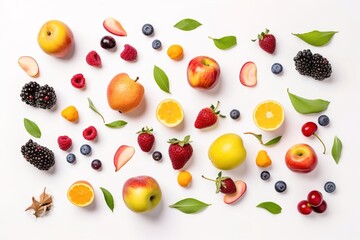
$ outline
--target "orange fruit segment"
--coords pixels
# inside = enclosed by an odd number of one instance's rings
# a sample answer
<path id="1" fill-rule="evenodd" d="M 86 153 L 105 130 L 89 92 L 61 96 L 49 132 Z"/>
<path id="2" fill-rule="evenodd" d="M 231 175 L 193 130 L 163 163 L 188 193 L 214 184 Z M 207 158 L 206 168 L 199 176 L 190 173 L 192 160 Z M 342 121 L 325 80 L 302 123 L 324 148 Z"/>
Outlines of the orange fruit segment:
<path id="1" fill-rule="evenodd" d="M 90 183 L 86 181 L 81 180 L 74 183 L 69 187 L 67 194 L 67 196 L 70 202 L 77 206 L 81 207 L 85 207 L 89 205 L 93 202 L 95 195 L 94 190 Z"/>
<path id="2" fill-rule="evenodd" d="M 273 100 L 267 100 L 260 103 L 256 106 L 254 111 L 253 114 L 253 119 L 257 127 L 258 127 L 263 130 L 268 131 L 272 131 L 277 129 L 283 124 L 285 117 L 283 106 L 278 102 Z"/>
<path id="3" fill-rule="evenodd" d="M 173 99 L 165 99 L 160 102 L 157 107 L 156 112 L 156 116 L 158 121 L 168 127 L 174 127 L 178 125 L 183 121 L 184 115 L 182 107 L 179 102 Z"/>

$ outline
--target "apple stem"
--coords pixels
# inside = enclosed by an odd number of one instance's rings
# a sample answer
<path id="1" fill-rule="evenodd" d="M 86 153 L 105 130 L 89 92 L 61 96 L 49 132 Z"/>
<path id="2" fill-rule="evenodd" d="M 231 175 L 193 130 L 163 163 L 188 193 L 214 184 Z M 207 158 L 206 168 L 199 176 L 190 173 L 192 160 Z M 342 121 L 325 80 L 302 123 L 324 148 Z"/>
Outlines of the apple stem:
<path id="1" fill-rule="evenodd" d="M 133 81 L 137 82 L 139 79 L 139 77 L 135 77 L 137 78 Z"/>
<path id="2" fill-rule="evenodd" d="M 203 178 L 211 181 L 216 182 L 216 180 L 208 178 L 203 175 L 202 176 Z"/>
<path id="3" fill-rule="evenodd" d="M 324 143 L 319 136 L 315 133 L 312 134 L 322 143 L 324 149 L 323 154 L 327 153 L 326 152 L 326 147 Z"/>

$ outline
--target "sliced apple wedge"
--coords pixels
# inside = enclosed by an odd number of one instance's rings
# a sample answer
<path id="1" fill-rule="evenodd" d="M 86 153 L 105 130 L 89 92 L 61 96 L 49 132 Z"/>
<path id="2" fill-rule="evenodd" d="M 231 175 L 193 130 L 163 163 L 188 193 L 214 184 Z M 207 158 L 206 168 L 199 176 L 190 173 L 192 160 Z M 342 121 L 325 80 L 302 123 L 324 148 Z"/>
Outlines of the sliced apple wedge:
<path id="1" fill-rule="evenodd" d="M 18 59 L 18 63 L 20 66 L 29 76 L 34 77 L 38 77 L 39 75 L 39 67 L 36 60 L 30 56 L 22 56 Z"/>
<path id="2" fill-rule="evenodd" d="M 135 148 L 131 146 L 123 145 L 121 145 L 117 150 L 114 156 L 114 160 L 115 172 L 119 171 L 121 167 L 125 165 L 133 156 L 135 152 Z"/>
<path id="3" fill-rule="evenodd" d="M 118 36 L 127 36 L 127 32 L 125 31 L 123 27 L 118 20 L 112 17 L 109 17 L 103 21 L 103 25 L 106 30 L 111 33 Z"/>
<path id="4" fill-rule="evenodd" d="M 257 83 L 257 68 L 255 63 L 251 61 L 247 61 L 242 67 L 240 71 L 240 75 L 239 76 L 241 84 L 248 87 L 254 87 Z"/>
<path id="5" fill-rule="evenodd" d="M 247 187 L 246 183 L 245 182 L 241 180 L 236 180 L 238 181 L 235 181 L 236 188 L 236 192 L 232 194 L 225 194 L 224 197 L 224 202 L 227 204 L 231 204 L 235 202 L 241 197 L 243 196 L 246 191 Z"/>

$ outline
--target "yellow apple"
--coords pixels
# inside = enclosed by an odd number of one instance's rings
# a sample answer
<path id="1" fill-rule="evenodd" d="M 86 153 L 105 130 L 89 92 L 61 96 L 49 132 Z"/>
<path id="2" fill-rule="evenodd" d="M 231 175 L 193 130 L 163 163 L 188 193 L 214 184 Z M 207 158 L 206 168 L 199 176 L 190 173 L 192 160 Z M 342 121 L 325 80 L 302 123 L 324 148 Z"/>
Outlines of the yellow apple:
<path id="1" fill-rule="evenodd" d="M 73 33 L 69 27 L 64 23 L 58 20 L 50 20 L 45 23 L 41 28 L 38 34 L 38 43 L 42 50 L 49 55 L 54 56 L 59 58 L 63 58 L 68 56 L 72 53 L 74 46 L 74 37 Z"/>

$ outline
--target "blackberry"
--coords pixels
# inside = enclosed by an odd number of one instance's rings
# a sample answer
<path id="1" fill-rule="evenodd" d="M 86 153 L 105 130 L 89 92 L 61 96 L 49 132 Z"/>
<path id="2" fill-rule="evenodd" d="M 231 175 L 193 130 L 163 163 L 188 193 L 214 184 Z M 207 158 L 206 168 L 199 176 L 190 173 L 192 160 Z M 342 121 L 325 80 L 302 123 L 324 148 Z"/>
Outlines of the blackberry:
<path id="1" fill-rule="evenodd" d="M 40 88 L 40 86 L 37 82 L 31 81 L 30 81 L 23 86 L 20 94 L 21 100 L 27 104 L 34 107 L 37 107 L 36 98 L 36 92 L 38 92 Z"/>
<path id="2" fill-rule="evenodd" d="M 51 150 L 46 147 L 40 145 L 30 139 L 26 144 L 21 147 L 21 152 L 24 158 L 30 163 L 40 170 L 49 170 L 55 163 L 55 159 L 54 154 Z"/>
<path id="3" fill-rule="evenodd" d="M 310 76 L 312 71 L 311 70 L 313 66 L 313 55 L 309 49 L 306 50 L 300 51 L 299 51 L 293 60 L 295 61 L 295 67 L 298 72 L 302 75 Z"/>
<path id="4" fill-rule="evenodd" d="M 46 85 L 40 87 L 38 92 L 36 94 L 36 98 L 37 106 L 43 109 L 51 109 L 56 103 L 56 99 L 57 101 L 56 95 L 54 89 L 46 84 Z"/>
<path id="5" fill-rule="evenodd" d="M 331 76 L 332 70 L 331 65 L 328 60 L 319 54 L 318 55 L 317 53 L 313 55 L 313 65 L 311 73 L 311 77 L 312 77 L 317 80 L 325 80 L 323 79 L 328 78 Z"/>

